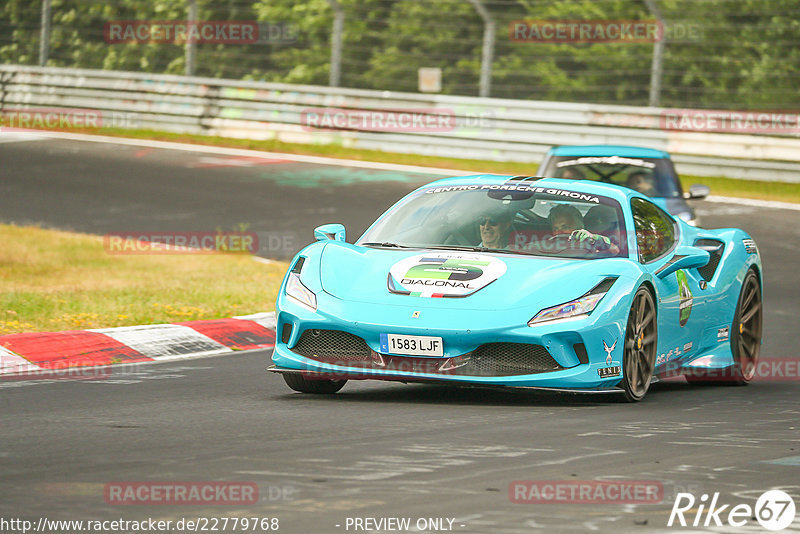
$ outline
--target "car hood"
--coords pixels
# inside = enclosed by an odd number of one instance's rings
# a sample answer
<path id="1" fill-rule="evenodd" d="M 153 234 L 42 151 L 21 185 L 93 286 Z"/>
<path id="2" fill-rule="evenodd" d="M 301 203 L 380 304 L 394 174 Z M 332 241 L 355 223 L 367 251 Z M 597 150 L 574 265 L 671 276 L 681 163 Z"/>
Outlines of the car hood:
<path id="1" fill-rule="evenodd" d="M 323 250 L 320 265 L 320 279 L 323 290 L 336 297 L 347 301 L 410 306 L 417 308 L 446 308 L 456 305 L 461 309 L 473 309 L 477 310 L 527 308 L 555 305 L 581 296 L 608 276 L 619 276 L 630 269 L 631 262 L 623 258 L 584 260 L 454 251 L 413 249 L 405 250 L 378 249 L 339 243 L 329 243 Z"/>

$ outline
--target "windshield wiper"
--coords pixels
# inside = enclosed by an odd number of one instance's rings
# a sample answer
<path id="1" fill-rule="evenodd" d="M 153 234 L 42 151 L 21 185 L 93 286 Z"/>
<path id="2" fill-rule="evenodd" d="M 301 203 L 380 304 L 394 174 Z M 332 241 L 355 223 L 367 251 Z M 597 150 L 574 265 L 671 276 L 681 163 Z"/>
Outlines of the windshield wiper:
<path id="1" fill-rule="evenodd" d="M 409 248 L 408 246 L 402 245 L 396 243 L 388 242 L 366 242 L 359 245 L 364 246 L 382 247 L 386 248 Z"/>
<path id="2" fill-rule="evenodd" d="M 425 245 L 424 249 L 425 248 L 433 249 L 452 250 L 464 251 L 481 252 L 488 252 L 495 250 L 490 248 L 477 246 L 468 246 L 446 245 Z"/>
<path id="3" fill-rule="evenodd" d="M 533 252 L 521 250 L 498 249 L 494 248 L 475 246 L 439 245 L 402 245 L 391 242 L 367 242 L 365 243 L 360 243 L 360 246 L 366 246 L 388 248 L 411 248 L 422 249 L 445 250 L 449 250 L 473 252 L 491 252 L 508 254 L 531 255 L 536 256 L 540 255 Z"/>
<path id="4" fill-rule="evenodd" d="M 541 255 L 534 252 L 515 249 L 514 250 L 483 247 L 477 246 L 465 246 L 443 245 L 432 245 L 424 247 L 426 248 L 433 249 L 454 250 L 476 252 L 488 252 L 510 254 L 537 256 Z"/>

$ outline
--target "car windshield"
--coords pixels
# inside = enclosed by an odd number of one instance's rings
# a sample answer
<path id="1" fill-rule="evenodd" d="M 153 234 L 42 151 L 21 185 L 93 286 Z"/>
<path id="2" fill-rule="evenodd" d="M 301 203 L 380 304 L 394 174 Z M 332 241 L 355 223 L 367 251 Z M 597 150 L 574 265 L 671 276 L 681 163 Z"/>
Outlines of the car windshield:
<path id="1" fill-rule="evenodd" d="M 539 172 L 540 176 L 574 179 L 585 179 L 615 184 L 629 187 L 651 197 L 664 197 L 668 198 L 681 197 L 682 192 L 678 178 L 671 161 L 666 158 L 630 158 L 615 156 L 555 156 L 549 160 L 546 168 Z"/>
<path id="2" fill-rule="evenodd" d="M 531 184 L 452 185 L 429 188 L 416 193 L 390 208 L 357 243 L 364 246 L 391 248 L 407 247 L 501 252 L 511 254 L 592 259 L 627 255 L 623 213 L 618 202 L 607 197 L 559 189 L 544 188 Z"/>

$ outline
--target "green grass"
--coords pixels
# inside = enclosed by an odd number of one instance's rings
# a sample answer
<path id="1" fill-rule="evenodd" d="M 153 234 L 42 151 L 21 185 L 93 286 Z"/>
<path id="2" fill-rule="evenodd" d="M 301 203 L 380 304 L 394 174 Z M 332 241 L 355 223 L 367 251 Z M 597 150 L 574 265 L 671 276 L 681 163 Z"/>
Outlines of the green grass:
<path id="1" fill-rule="evenodd" d="M 322 156 L 337 158 L 443 168 L 473 172 L 483 172 L 519 175 L 535 175 L 539 164 L 534 164 L 426 156 L 349 148 L 334 144 L 303 144 L 287 143 L 276 140 L 254 140 L 172 133 L 152 130 L 100 129 L 85 132 L 113 136 L 170 141 L 295 154 Z M 698 183 L 710 186 L 712 195 L 716 195 L 780 201 L 800 203 L 800 184 L 733 179 L 722 177 L 702 177 L 683 175 L 681 181 L 685 190 L 692 184 Z"/>
<path id="2" fill-rule="evenodd" d="M 122 255 L 107 253 L 101 237 L 32 227 L 0 225 L 0 317 L 0 334 L 37 331 L 55 331 L 214 319 L 272 310 L 280 283 L 287 268 L 287 263 L 262 264 L 246 254 L 196 254 Z"/>
<path id="3" fill-rule="evenodd" d="M 681 181 L 685 191 L 689 186 L 696 183 L 708 185 L 711 189 L 711 195 L 727 196 L 800 203 L 800 183 L 768 182 L 752 180 L 743 180 L 720 177 L 703 177 L 681 176 Z"/>

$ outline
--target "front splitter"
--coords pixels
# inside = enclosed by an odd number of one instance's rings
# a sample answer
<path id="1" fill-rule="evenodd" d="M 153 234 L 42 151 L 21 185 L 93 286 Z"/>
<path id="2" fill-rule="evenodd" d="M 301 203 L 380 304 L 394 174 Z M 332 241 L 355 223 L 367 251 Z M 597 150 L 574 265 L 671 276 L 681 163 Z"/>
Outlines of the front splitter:
<path id="1" fill-rule="evenodd" d="M 607 389 L 558 388 L 537 386 L 522 386 L 492 385 L 480 382 L 456 381 L 411 375 L 397 375 L 389 376 L 385 375 L 353 374 L 341 374 L 333 372 L 326 372 L 279 368 L 274 365 L 266 369 L 267 371 L 280 374 L 287 373 L 298 373 L 309 379 L 330 380 L 371 380 L 392 381 L 406 383 L 421 383 L 453 386 L 457 387 L 478 388 L 497 390 L 519 390 L 568 393 L 589 394 L 622 394 L 624 390 L 618 387 Z"/>

